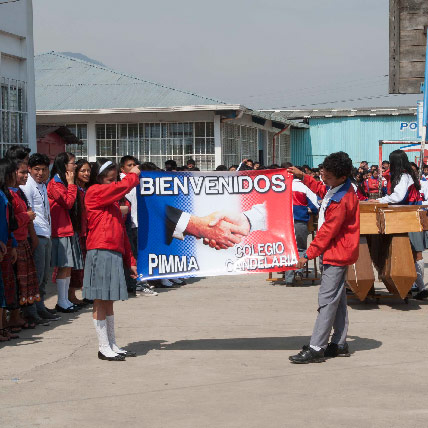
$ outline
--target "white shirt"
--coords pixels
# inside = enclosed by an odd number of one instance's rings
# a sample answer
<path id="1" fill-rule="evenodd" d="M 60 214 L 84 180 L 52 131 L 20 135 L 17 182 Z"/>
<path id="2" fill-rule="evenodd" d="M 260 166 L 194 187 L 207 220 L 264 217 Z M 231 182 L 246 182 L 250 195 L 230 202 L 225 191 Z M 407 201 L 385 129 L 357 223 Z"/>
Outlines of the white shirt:
<path id="1" fill-rule="evenodd" d="M 319 213 L 318 222 L 318 230 L 321 230 L 320 229 L 323 224 L 325 220 L 325 211 L 331 199 L 337 191 L 339 191 L 341 188 L 345 183 L 344 183 L 340 185 L 329 189 L 322 201 Z"/>
<path id="2" fill-rule="evenodd" d="M 19 186 L 26 196 L 32 210 L 35 212 L 36 216 L 33 222 L 36 234 L 45 237 L 50 238 L 51 234 L 50 207 L 47 192 L 47 186 L 43 183 L 39 184 L 34 180 L 29 173 L 26 185 Z"/>
<path id="3" fill-rule="evenodd" d="M 134 186 L 129 193 L 125 195 L 125 197 L 131 204 L 131 227 L 134 228 L 138 228 L 138 221 L 137 204 L 137 200 L 136 189 Z M 121 173 L 120 174 L 120 178 L 123 179 L 126 175 L 127 174 Z"/>
<path id="4" fill-rule="evenodd" d="M 408 191 L 409 187 L 411 187 L 414 183 L 413 179 L 410 174 L 403 173 L 398 183 L 395 187 L 393 192 L 391 195 L 387 195 L 383 197 L 378 199 L 378 202 L 383 203 L 396 204 L 402 202 L 405 198 Z"/>

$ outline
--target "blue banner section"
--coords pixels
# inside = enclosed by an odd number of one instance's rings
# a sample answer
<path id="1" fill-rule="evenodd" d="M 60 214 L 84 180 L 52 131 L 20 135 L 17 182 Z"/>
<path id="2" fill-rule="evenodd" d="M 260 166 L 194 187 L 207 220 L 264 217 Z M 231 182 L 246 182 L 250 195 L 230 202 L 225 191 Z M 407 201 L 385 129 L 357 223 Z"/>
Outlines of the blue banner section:
<path id="1" fill-rule="evenodd" d="M 180 273 L 174 273 L 174 270 L 183 268 L 182 262 L 188 262 L 195 252 L 195 241 L 190 239 L 173 239 L 172 236 L 177 218 L 181 212 L 191 213 L 193 209 L 193 196 L 191 188 L 188 194 L 179 193 L 172 195 L 164 194 L 160 195 L 159 189 L 153 189 L 153 194 L 141 196 L 141 183 L 148 177 L 153 183 L 159 178 L 170 176 L 163 171 L 143 171 L 140 180 L 140 184 L 137 188 L 138 210 L 138 255 L 137 266 L 139 278 L 149 278 L 154 279 L 166 277 L 187 277 L 192 275 Z M 170 254 L 176 254 L 184 257 L 174 261 L 179 265 L 172 267 L 168 258 Z M 191 176 L 190 172 L 173 173 L 182 183 L 185 176 Z"/>

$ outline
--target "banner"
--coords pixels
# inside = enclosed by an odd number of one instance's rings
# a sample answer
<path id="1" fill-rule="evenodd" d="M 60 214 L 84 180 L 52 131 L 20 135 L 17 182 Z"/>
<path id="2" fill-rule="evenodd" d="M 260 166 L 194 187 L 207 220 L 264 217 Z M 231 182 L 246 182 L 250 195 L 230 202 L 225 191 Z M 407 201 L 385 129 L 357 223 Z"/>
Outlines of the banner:
<path id="1" fill-rule="evenodd" d="M 292 209 L 292 176 L 284 169 L 226 172 L 184 172 L 142 171 L 140 178 L 140 184 L 137 188 L 139 233 L 138 238 L 138 271 L 140 279 L 153 279 L 177 277 L 206 276 L 282 271 L 290 269 L 298 262 L 298 254 L 295 240 Z"/>

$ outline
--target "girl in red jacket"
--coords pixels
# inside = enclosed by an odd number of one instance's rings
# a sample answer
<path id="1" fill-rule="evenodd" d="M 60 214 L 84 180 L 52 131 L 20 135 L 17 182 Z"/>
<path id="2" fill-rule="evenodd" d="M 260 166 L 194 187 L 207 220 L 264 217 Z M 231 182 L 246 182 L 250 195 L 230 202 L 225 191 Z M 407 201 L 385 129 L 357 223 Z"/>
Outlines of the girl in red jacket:
<path id="1" fill-rule="evenodd" d="M 356 262 L 359 254 L 360 222 L 359 215 L 359 203 L 349 177 L 352 171 L 352 161 L 345 152 L 337 152 L 326 157 L 323 164 L 323 178 L 325 185 L 316 181 L 296 168 L 289 168 L 288 171 L 303 179 L 303 183 L 323 199 L 319 213 L 318 232 L 305 254 L 299 261 L 297 267 L 301 269 L 308 260 L 322 256 L 322 276 L 318 299 L 319 305 L 317 318 L 309 346 L 305 345 L 300 353 L 289 358 L 291 362 L 301 364 L 324 361 L 326 357 L 349 356 L 348 346 L 346 340 L 348 326 L 347 303 L 345 285 L 347 266 Z M 332 327 L 334 331 L 330 343 L 328 343 Z"/>
<path id="2" fill-rule="evenodd" d="M 123 266 L 124 264 L 131 269 L 133 279 L 137 276 L 136 264 L 124 227 L 124 222 L 118 201 L 139 184 L 139 168 L 135 166 L 122 181 L 117 182 L 118 167 L 109 160 L 101 158 L 92 167 L 91 175 L 94 179 L 94 184 L 90 186 L 86 194 L 85 201 L 87 216 L 87 254 L 84 272 L 83 297 L 90 300 L 94 300 L 93 311 L 93 320 L 99 342 L 98 358 L 111 361 L 123 361 L 125 357 L 136 356 L 136 354 L 122 349 L 117 346 L 115 338 L 113 303 L 117 300 L 127 300 L 128 295 Z"/>
<path id="3" fill-rule="evenodd" d="M 58 301 L 56 307 L 56 311 L 68 313 L 77 311 L 79 308 L 68 300 L 68 292 L 72 268 L 77 269 L 83 269 L 83 261 L 79 243 L 78 234 L 80 227 L 80 201 L 77 197 L 77 187 L 74 183 L 75 157 L 73 154 L 64 152 L 57 155 L 55 159 L 51 173 L 51 178 L 47 187 L 47 192 L 50 206 L 51 222 L 52 249 L 51 254 L 51 266 L 58 268 L 56 280 L 58 292 Z"/>

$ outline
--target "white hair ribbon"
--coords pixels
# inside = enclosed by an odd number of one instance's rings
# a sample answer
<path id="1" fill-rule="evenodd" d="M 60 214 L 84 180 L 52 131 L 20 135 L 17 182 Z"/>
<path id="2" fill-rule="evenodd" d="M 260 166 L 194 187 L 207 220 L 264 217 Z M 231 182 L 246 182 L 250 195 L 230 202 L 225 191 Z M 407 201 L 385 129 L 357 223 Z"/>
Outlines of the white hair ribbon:
<path id="1" fill-rule="evenodd" d="M 108 161 L 104 163 L 100 168 L 98 174 L 99 175 L 108 167 L 114 163 L 110 161 Z"/>

